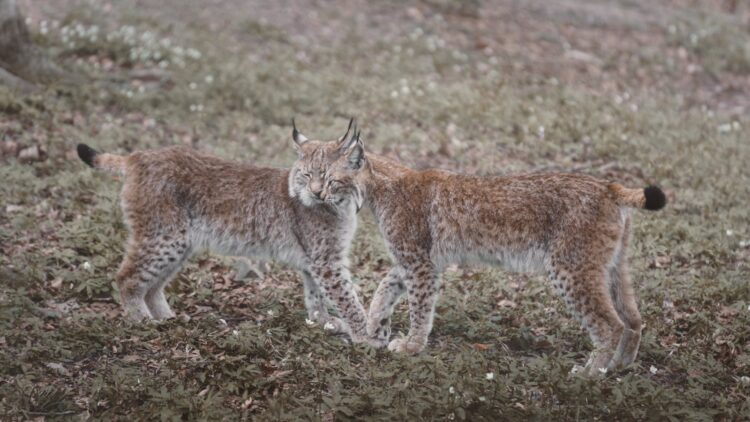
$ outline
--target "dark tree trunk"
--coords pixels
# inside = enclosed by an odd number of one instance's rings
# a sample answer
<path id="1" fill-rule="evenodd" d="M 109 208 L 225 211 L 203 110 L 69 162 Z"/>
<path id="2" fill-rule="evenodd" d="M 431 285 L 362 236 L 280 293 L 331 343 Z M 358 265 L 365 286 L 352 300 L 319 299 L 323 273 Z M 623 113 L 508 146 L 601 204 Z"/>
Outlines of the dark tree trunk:
<path id="1" fill-rule="evenodd" d="M 0 83 L 28 92 L 35 89 L 35 84 L 45 84 L 68 78 L 66 73 L 54 63 L 47 58 L 32 42 L 28 29 L 23 18 L 18 9 L 17 0 L 0 0 Z"/>

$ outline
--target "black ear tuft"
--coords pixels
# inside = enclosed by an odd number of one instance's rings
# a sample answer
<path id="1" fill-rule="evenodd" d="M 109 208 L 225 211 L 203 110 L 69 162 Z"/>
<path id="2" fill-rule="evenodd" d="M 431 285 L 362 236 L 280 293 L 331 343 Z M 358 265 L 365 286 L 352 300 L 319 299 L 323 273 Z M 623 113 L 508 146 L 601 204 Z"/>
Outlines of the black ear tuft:
<path id="1" fill-rule="evenodd" d="M 298 145 L 300 145 L 304 143 L 308 140 L 304 135 L 299 132 L 297 128 L 296 127 L 295 120 L 293 117 L 292 121 L 293 129 L 292 135 L 294 142 Z"/>
<path id="2" fill-rule="evenodd" d="M 667 200 L 665 194 L 659 187 L 651 185 L 644 189 L 645 202 L 644 209 L 653 211 L 662 209 L 666 204 Z"/>
<path id="3" fill-rule="evenodd" d="M 83 144 L 77 144 L 77 151 L 78 155 L 81 159 L 83 161 L 91 167 L 95 167 L 94 161 L 95 157 L 98 153 L 93 149 L 87 145 Z"/>

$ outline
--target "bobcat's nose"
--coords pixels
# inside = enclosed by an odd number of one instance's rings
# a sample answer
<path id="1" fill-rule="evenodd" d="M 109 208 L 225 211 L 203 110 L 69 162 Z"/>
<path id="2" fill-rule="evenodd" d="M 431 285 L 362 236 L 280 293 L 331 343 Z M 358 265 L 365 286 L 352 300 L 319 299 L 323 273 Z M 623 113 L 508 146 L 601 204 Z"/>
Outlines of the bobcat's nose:
<path id="1" fill-rule="evenodd" d="M 312 191 L 312 190 L 310 191 L 315 198 L 319 200 L 322 200 L 322 190 L 320 191 Z"/>

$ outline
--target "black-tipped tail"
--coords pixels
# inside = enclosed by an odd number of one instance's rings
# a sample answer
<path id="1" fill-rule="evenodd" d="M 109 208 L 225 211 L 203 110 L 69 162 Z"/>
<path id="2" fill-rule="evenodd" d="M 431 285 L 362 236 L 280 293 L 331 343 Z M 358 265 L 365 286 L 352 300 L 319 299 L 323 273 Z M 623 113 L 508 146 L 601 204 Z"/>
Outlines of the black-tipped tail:
<path id="1" fill-rule="evenodd" d="M 654 211 L 662 209 L 666 204 L 667 200 L 665 194 L 659 187 L 651 185 L 644 189 L 645 202 L 644 209 Z"/>
<path id="2" fill-rule="evenodd" d="M 98 153 L 93 149 L 87 145 L 83 144 L 77 144 L 77 151 L 78 155 L 81 159 L 83 161 L 91 167 L 95 167 L 94 159 Z"/>

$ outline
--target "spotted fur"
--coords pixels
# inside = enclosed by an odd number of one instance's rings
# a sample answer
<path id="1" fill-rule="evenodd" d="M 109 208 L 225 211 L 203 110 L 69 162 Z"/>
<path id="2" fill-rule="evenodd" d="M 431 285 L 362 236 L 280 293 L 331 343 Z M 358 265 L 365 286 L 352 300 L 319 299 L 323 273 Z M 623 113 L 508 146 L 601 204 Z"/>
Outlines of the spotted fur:
<path id="1" fill-rule="evenodd" d="M 355 190 L 328 186 L 321 197 L 318 188 L 300 175 L 305 167 L 297 164 L 292 170 L 259 167 L 225 160 L 184 147 L 178 147 L 136 152 L 126 156 L 99 153 L 84 145 L 79 145 L 78 150 L 82 159 L 94 167 L 118 172 L 124 175 L 121 204 L 130 234 L 124 259 L 116 276 L 126 314 L 133 319 L 163 319 L 175 316 L 164 295 L 164 288 L 192 254 L 203 249 L 227 255 L 254 257 L 284 262 L 302 273 L 308 319 L 317 321 L 332 331 L 348 333 L 355 342 L 367 341 L 365 312 L 353 288 L 348 267 L 349 246 L 356 228 L 356 212 L 361 200 Z M 329 315 L 328 304 L 333 306 L 343 320 Z M 307 146 L 294 142 L 304 158 Z"/>
<path id="2" fill-rule="evenodd" d="M 545 272 L 552 286 L 587 329 L 595 347 L 589 362 L 590 372 L 629 365 L 637 355 L 641 334 L 641 319 L 627 270 L 625 257 L 631 219 L 628 207 L 657 209 L 664 205 L 663 193 L 655 187 L 649 187 L 650 201 L 642 189 L 632 189 L 579 174 L 533 174 L 502 177 L 480 177 L 435 170 L 415 171 L 384 157 L 365 152 L 362 140 L 347 145 L 327 144 L 316 145 L 320 170 L 332 174 L 348 166 L 350 154 L 360 155 L 363 165 L 350 180 L 351 189 L 362 193 L 365 203 L 373 212 L 395 266 L 380 284 L 371 303 L 368 318 L 368 332 L 378 344 L 387 344 L 390 334 L 390 318 L 396 303 L 405 292 L 408 298 L 410 326 L 407 336 L 389 341 L 388 348 L 395 352 L 418 353 L 424 349 L 432 327 L 435 304 L 440 290 L 440 275 L 449 264 L 502 266 L 514 271 Z"/>

